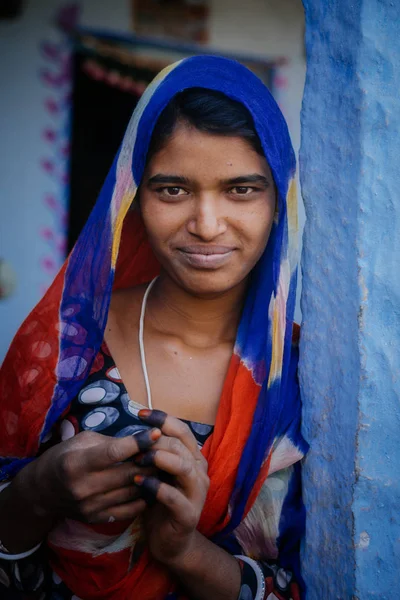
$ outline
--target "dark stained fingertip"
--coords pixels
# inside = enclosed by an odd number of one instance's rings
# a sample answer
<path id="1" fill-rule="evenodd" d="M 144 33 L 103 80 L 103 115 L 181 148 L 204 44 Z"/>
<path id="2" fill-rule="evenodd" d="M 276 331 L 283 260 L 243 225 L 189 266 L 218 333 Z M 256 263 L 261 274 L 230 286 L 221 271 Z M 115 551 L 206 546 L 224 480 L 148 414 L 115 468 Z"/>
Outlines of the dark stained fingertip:
<path id="1" fill-rule="evenodd" d="M 143 491 L 144 489 L 148 494 L 154 498 L 156 497 L 161 483 L 157 478 L 153 477 L 148 477 L 141 475 L 135 475 L 133 479 L 134 483 L 139 486 Z M 140 495 L 143 497 L 143 494 Z"/>
<path id="2" fill-rule="evenodd" d="M 154 459 L 156 452 L 155 450 L 148 450 L 148 451 L 142 454 L 137 455 L 133 460 L 133 461 L 136 465 L 145 467 L 154 465 Z"/>
<path id="3" fill-rule="evenodd" d="M 139 418 L 147 423 L 152 426 L 161 428 L 164 424 L 168 414 L 160 410 L 155 410 L 143 409 L 138 412 Z"/>
<path id="4" fill-rule="evenodd" d="M 145 451 L 153 445 L 157 440 L 160 437 L 161 433 L 159 429 L 152 429 L 150 430 L 141 431 L 134 436 L 135 439 L 141 452 Z"/>

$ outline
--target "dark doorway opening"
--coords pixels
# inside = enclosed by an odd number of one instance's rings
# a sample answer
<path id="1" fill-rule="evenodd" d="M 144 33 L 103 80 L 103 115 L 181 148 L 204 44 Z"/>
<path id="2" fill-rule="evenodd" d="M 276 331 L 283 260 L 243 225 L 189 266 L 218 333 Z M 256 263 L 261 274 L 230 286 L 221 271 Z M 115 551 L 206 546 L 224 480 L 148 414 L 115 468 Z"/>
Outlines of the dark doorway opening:
<path id="1" fill-rule="evenodd" d="M 73 85 L 72 108 L 70 174 L 68 240 L 68 252 L 72 249 L 96 201 L 101 188 L 121 143 L 130 118 L 141 94 L 140 90 L 154 78 L 155 70 L 129 67 L 107 58 L 103 59 L 90 57 L 87 52 L 77 49 L 73 56 Z M 140 83 L 135 89 L 134 80 Z"/>

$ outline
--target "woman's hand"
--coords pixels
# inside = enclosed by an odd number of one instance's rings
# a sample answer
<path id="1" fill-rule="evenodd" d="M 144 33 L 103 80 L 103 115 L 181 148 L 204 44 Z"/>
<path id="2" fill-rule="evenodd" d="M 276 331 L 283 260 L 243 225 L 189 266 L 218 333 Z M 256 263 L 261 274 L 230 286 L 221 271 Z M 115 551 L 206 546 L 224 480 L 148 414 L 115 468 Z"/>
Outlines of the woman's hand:
<path id="1" fill-rule="evenodd" d="M 51 448 L 24 469 L 25 488 L 29 493 L 38 516 L 49 516 L 54 518 L 67 517 L 78 519 L 93 523 L 99 523 L 118 520 L 132 519 L 146 508 L 146 503 L 140 496 L 140 491 L 133 483 L 135 474 L 143 473 L 143 468 L 134 465 L 129 459 L 135 455 L 149 449 L 161 435 L 160 429 L 149 429 L 136 435 L 122 438 L 114 438 L 93 432 L 85 431 L 66 441 L 62 442 Z M 146 474 L 153 473 L 151 468 Z"/>
<path id="2" fill-rule="evenodd" d="M 167 474 L 167 478 L 158 478 L 150 476 L 136 475 L 134 479 L 135 484 L 146 491 L 148 495 L 154 497 L 156 502 L 145 514 L 145 521 L 149 550 L 155 559 L 166 564 L 178 559 L 190 551 L 195 540 L 198 524 L 206 498 L 209 486 L 209 479 L 207 473 L 207 462 L 199 449 L 195 438 L 187 425 L 178 419 L 167 415 L 161 411 L 141 410 L 138 415 L 145 423 L 158 427 L 163 434 L 149 451 L 135 459 L 135 463 L 144 466 L 153 466 Z"/>

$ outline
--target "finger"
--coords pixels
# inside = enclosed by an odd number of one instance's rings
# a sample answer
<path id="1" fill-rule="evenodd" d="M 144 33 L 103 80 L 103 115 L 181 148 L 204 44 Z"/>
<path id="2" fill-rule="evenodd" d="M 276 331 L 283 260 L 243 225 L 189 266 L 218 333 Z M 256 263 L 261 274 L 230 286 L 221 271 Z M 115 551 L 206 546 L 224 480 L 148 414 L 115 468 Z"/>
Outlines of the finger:
<path id="1" fill-rule="evenodd" d="M 150 449 L 143 453 L 137 454 L 133 459 L 134 464 L 142 466 L 149 466 L 153 464 L 152 459 L 153 454 L 151 451 L 163 450 L 170 453 L 185 457 L 188 460 L 195 462 L 193 455 L 181 441 L 174 437 L 169 437 L 162 435 Z"/>
<path id="2" fill-rule="evenodd" d="M 147 506 L 145 500 L 141 499 L 139 500 L 135 500 L 131 502 L 110 507 L 108 509 L 100 511 L 100 512 L 91 516 L 90 523 L 103 523 L 119 521 L 132 521 L 145 510 Z"/>
<path id="3" fill-rule="evenodd" d="M 79 486 L 79 498 L 88 498 L 95 495 L 107 493 L 110 491 L 131 486 L 135 474 L 154 475 L 154 469 L 145 469 L 130 462 L 126 462 L 117 464 L 102 471 L 91 473 L 82 479 Z"/>
<path id="4" fill-rule="evenodd" d="M 207 461 L 200 451 L 199 451 L 197 455 L 193 455 L 183 443 L 178 438 L 162 435 L 150 449 L 144 453 L 135 456 L 133 460 L 135 464 L 143 466 L 149 466 L 153 464 L 151 456 L 152 456 L 151 451 L 165 450 L 172 453 L 176 454 L 195 461 L 196 465 L 202 472 L 207 473 L 208 471 L 208 465 Z M 149 453 L 149 458 L 145 458 Z"/>
<path id="5" fill-rule="evenodd" d="M 107 493 L 94 495 L 80 503 L 79 508 L 80 512 L 89 519 L 91 515 L 97 514 L 107 508 L 122 504 L 125 504 L 141 498 L 141 491 L 138 487 L 134 485 L 132 479 L 131 486 L 113 490 Z"/>
<path id="6" fill-rule="evenodd" d="M 146 450 L 152 446 L 161 435 L 160 429 L 152 429 L 150 430 L 140 431 L 138 434 L 121 438 L 108 438 L 105 443 L 96 447 L 89 448 L 86 452 L 85 458 L 87 467 L 94 470 L 101 470 L 126 460 L 138 453 Z"/>
<path id="7" fill-rule="evenodd" d="M 145 477 L 137 475 L 134 480 L 135 484 L 139 487 L 144 489 L 154 498 L 168 508 L 173 518 L 180 522 L 183 520 L 191 520 L 191 516 L 193 512 L 193 505 L 185 496 L 181 491 L 176 488 L 153 477 Z"/>
<path id="8" fill-rule="evenodd" d="M 142 457 L 142 464 L 152 465 L 161 470 L 176 478 L 176 482 L 183 490 L 186 496 L 190 498 L 205 497 L 209 486 L 209 480 L 207 476 L 203 471 L 198 469 L 198 466 L 192 455 L 187 451 L 186 455 L 176 454 L 163 450 L 150 450 Z"/>
<path id="9" fill-rule="evenodd" d="M 155 444 L 144 453 L 142 454 L 147 454 L 148 451 L 152 449 L 157 450 L 155 449 L 165 450 L 172 453 L 177 454 L 181 454 L 189 456 L 193 459 L 193 454 L 188 449 L 182 442 L 182 441 L 175 437 L 170 437 L 165 435 L 161 435 Z M 137 455 L 136 454 L 135 459 Z"/>
<path id="10" fill-rule="evenodd" d="M 178 418 L 168 415 L 162 411 L 145 409 L 139 411 L 138 415 L 141 420 L 150 425 L 158 427 L 164 435 L 177 438 L 184 444 L 193 455 L 197 457 L 200 453 L 196 439 L 188 425 Z"/>
<path id="11" fill-rule="evenodd" d="M 144 421 L 149 425 L 162 429 L 168 416 L 166 412 L 160 410 L 152 409 L 141 409 L 138 414 L 139 418 Z"/>

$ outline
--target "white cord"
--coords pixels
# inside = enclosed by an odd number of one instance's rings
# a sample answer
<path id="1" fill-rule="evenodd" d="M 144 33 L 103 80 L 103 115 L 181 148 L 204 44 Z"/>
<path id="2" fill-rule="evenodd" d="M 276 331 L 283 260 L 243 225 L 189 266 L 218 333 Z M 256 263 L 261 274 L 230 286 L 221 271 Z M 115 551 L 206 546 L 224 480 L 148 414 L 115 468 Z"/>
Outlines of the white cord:
<path id="1" fill-rule="evenodd" d="M 144 320 L 148 296 L 154 284 L 157 279 L 157 277 L 151 281 L 147 288 L 143 297 L 140 316 L 139 327 L 139 346 L 141 362 L 142 369 L 146 387 L 148 406 L 149 409 L 152 410 L 152 405 L 151 392 L 147 368 L 146 364 L 144 344 Z"/>

